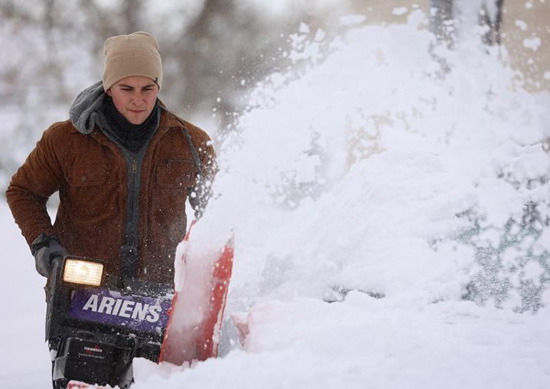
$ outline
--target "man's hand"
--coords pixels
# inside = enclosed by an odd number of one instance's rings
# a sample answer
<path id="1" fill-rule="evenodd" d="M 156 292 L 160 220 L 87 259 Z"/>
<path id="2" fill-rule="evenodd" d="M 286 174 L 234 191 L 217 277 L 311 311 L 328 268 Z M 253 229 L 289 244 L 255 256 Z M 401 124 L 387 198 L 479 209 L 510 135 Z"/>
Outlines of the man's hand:
<path id="1" fill-rule="evenodd" d="M 45 277 L 49 277 L 52 267 L 52 263 L 55 258 L 67 255 L 68 253 L 61 245 L 57 238 L 41 234 L 35 239 L 31 245 L 31 251 L 35 259 L 35 265 L 38 273 Z"/>

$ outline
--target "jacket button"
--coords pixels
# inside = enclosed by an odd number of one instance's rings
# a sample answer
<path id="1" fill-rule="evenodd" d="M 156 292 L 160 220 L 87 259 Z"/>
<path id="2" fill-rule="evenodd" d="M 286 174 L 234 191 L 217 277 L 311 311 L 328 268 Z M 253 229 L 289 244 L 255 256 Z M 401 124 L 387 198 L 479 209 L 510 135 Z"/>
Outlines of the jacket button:
<path id="1" fill-rule="evenodd" d="M 84 182 L 85 182 L 87 178 L 85 177 L 87 176 L 83 175 L 81 177 L 81 181 Z"/>

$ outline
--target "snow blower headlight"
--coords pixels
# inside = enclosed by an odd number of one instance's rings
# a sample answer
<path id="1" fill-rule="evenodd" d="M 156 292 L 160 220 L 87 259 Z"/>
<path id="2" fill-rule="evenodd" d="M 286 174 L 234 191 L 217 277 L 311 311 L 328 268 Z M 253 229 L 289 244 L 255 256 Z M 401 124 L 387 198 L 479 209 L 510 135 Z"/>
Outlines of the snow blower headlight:
<path id="1" fill-rule="evenodd" d="M 95 286 L 100 286 L 101 284 L 104 267 L 105 266 L 101 263 L 78 259 L 70 259 L 70 258 L 65 261 L 65 265 L 63 275 L 63 281 L 82 285 Z"/>

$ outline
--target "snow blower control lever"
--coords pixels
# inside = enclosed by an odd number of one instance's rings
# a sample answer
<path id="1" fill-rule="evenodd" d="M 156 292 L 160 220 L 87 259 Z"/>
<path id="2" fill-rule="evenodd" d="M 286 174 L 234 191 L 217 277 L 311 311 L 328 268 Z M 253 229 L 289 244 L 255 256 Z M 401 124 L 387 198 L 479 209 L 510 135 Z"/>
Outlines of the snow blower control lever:
<path id="1" fill-rule="evenodd" d="M 106 274 L 104 262 L 93 259 L 67 256 L 55 260 L 50 280 L 49 288 L 46 325 L 46 339 L 49 343 L 52 357 L 52 377 L 54 388 L 65 388 L 71 380 L 92 384 L 128 387 L 132 381 L 132 361 L 134 357 L 141 357 L 158 362 L 160 352 L 166 329 L 173 296 L 172 286 L 136 280 L 125 283 L 122 289 L 119 277 Z"/>

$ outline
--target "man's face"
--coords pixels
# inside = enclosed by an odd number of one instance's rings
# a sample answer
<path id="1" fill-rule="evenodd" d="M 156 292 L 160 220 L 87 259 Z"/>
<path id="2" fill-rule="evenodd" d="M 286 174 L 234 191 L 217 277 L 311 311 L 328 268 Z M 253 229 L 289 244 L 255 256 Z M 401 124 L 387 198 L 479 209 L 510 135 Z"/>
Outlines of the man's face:
<path id="1" fill-rule="evenodd" d="M 158 86 L 152 79 L 142 76 L 131 76 L 122 79 L 113 85 L 106 93 L 111 96 L 116 109 L 131 123 L 135 125 L 142 124 L 149 116 L 154 108 L 159 91 Z"/>

